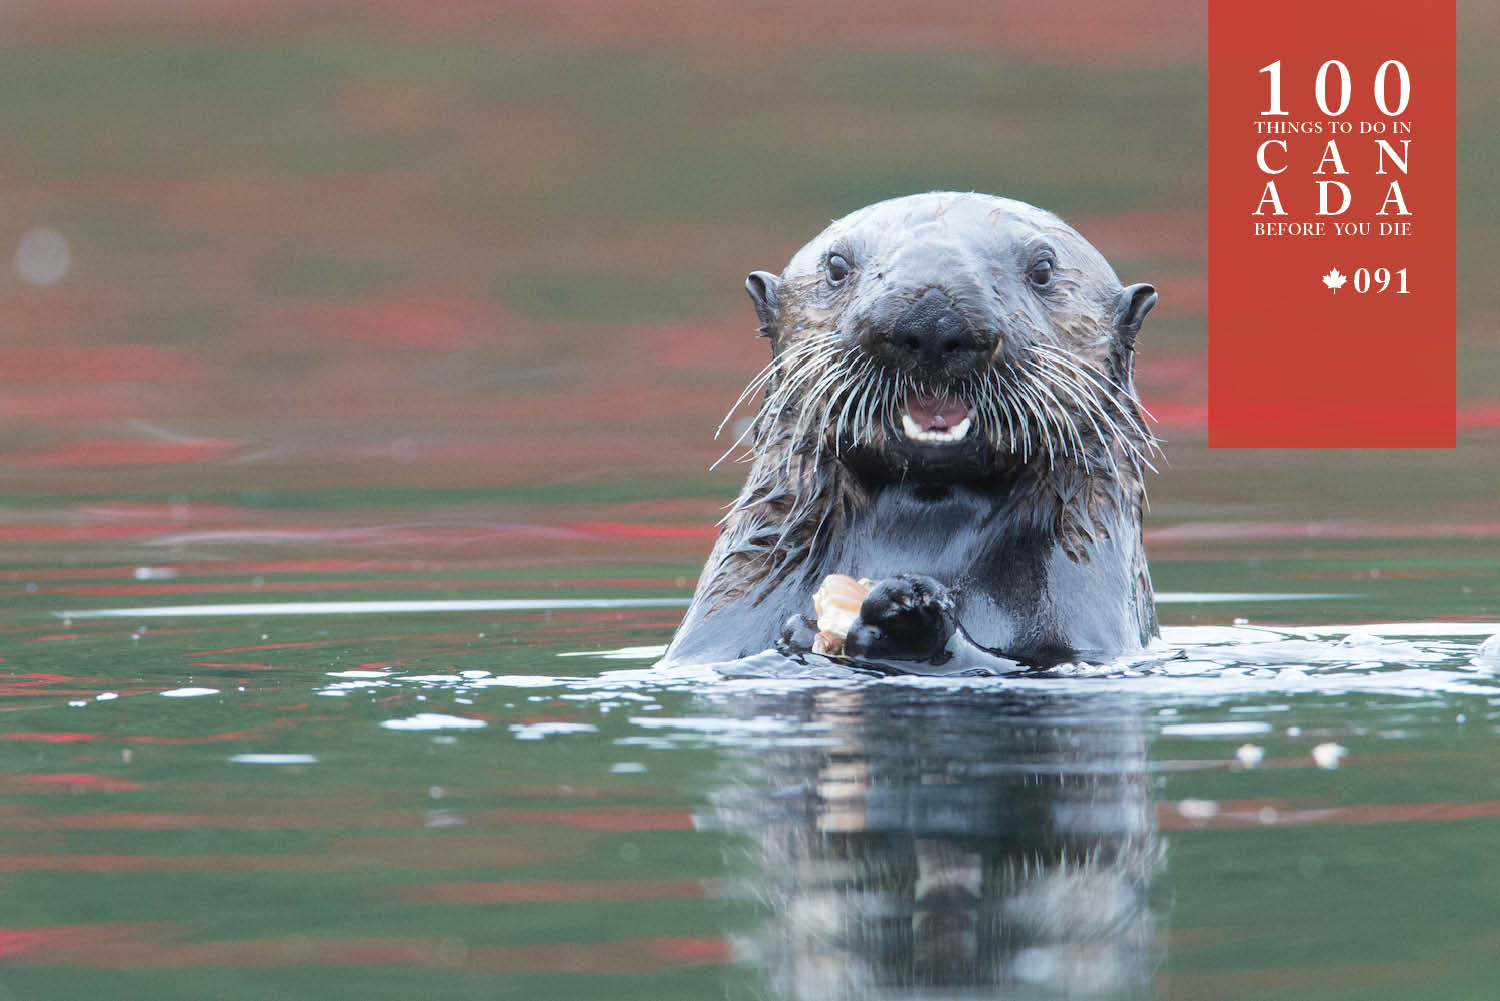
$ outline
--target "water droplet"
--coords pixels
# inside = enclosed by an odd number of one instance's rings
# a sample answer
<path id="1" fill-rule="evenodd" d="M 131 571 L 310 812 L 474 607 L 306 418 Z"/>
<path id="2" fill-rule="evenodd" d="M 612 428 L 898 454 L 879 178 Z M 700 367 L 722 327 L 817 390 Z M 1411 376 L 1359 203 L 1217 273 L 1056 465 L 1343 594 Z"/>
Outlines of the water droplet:
<path id="1" fill-rule="evenodd" d="M 1254 769 L 1264 760 L 1265 752 L 1263 748 L 1257 745 L 1247 743 L 1240 746 L 1236 752 L 1236 758 L 1239 764 L 1247 769 Z"/>
<path id="2" fill-rule="evenodd" d="M 1346 747 L 1333 742 L 1325 742 L 1314 747 L 1311 752 L 1311 756 L 1319 768 L 1331 770 L 1339 768 L 1341 759 L 1349 753 Z"/>

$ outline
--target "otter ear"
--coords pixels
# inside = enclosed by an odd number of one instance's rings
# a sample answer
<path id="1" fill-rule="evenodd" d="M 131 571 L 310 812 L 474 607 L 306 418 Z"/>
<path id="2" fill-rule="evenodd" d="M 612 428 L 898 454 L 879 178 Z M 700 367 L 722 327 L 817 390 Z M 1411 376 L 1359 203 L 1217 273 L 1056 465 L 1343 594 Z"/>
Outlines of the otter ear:
<path id="1" fill-rule="evenodd" d="M 1115 335 L 1119 347 L 1126 352 L 1133 349 L 1134 342 L 1146 315 L 1156 303 L 1158 296 L 1153 286 L 1145 282 L 1125 287 L 1118 296 L 1114 319 Z"/>
<path id="2" fill-rule="evenodd" d="M 760 324 L 759 328 L 761 336 L 775 339 L 775 335 L 779 308 L 778 290 L 780 282 L 780 277 L 764 271 L 753 271 L 747 277 L 745 286 L 756 311 Z"/>

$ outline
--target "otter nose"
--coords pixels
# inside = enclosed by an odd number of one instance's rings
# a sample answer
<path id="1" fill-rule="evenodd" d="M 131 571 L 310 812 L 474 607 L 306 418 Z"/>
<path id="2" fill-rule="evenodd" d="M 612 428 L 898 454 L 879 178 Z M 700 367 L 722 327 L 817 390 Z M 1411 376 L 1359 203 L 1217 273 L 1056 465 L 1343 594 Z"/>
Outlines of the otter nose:
<path id="1" fill-rule="evenodd" d="M 926 291 L 900 315 L 881 337 L 888 351 L 897 360 L 911 366 L 926 369 L 957 367 L 980 363 L 986 355 L 990 346 L 956 307 L 951 297 L 941 290 L 934 288 Z"/>

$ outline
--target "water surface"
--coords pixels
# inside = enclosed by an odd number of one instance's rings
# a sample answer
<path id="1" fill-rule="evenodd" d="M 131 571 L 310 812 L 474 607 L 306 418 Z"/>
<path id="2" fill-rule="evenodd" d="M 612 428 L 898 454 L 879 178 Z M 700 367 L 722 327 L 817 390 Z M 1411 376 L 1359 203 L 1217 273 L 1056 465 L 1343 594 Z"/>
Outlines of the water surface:
<path id="1" fill-rule="evenodd" d="M 1156 562 L 1166 640 L 1156 658 L 1016 679 L 787 680 L 652 668 L 687 596 L 692 564 L 660 563 L 664 547 L 689 555 L 701 542 L 609 543 L 620 562 L 520 570 L 475 543 L 459 559 L 392 559 L 406 526 L 320 538 L 300 513 L 271 518 L 248 511 L 208 539 L 187 530 L 111 542 L 143 559 L 81 566 L 71 542 L 7 576 L 3 677 L 5 964 L 0 981 L 14 997 L 270 997 L 353 991 L 372 997 L 896 997 L 1469 998 L 1494 981 L 1500 921 L 1487 859 L 1500 819 L 1495 771 L 1500 657 L 1478 645 L 1500 626 L 1379 579 L 1347 580 L 1337 556 L 1259 557 L 1227 542 Z M 522 530 L 508 520 L 489 530 L 501 551 Z M 1400 599 L 1409 614 L 1398 625 L 1370 613 Z M 342 524 L 337 507 L 311 519 Z"/>

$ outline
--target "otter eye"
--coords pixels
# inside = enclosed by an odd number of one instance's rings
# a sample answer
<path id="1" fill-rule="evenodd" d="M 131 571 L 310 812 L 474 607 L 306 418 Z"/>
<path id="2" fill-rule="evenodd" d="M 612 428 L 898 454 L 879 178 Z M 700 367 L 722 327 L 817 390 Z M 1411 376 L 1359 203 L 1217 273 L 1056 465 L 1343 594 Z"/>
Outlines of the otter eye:
<path id="1" fill-rule="evenodd" d="M 1041 258 L 1030 266 L 1027 272 L 1027 278 L 1034 285 L 1040 287 L 1046 287 L 1052 282 L 1054 263 L 1050 258 Z"/>
<path id="2" fill-rule="evenodd" d="M 850 264 L 846 258 L 839 254 L 830 254 L 825 261 L 825 275 L 830 285 L 836 286 L 842 284 L 847 278 L 852 270 Z"/>

